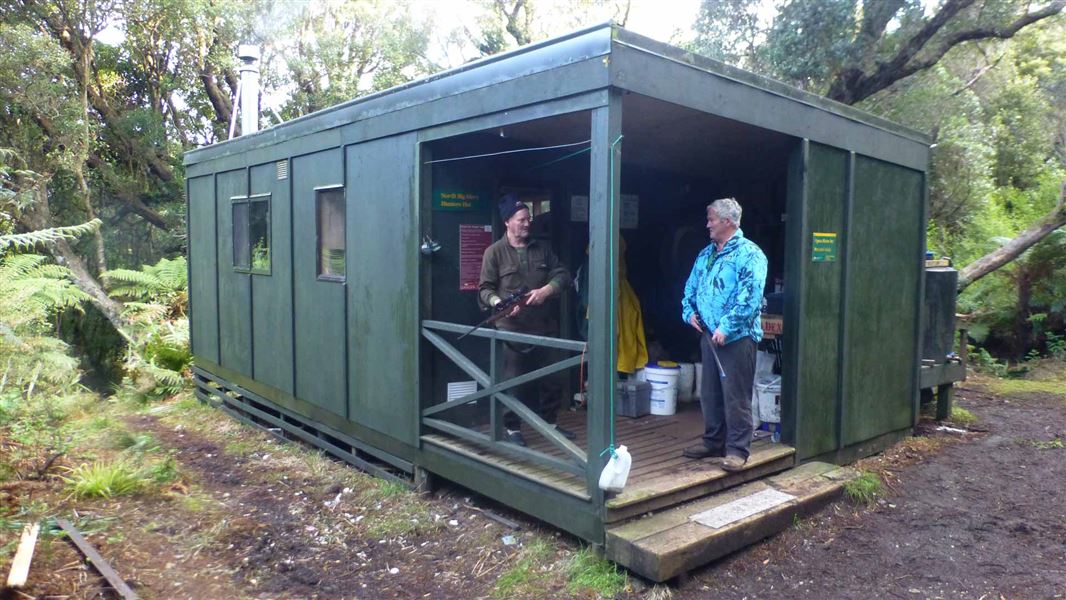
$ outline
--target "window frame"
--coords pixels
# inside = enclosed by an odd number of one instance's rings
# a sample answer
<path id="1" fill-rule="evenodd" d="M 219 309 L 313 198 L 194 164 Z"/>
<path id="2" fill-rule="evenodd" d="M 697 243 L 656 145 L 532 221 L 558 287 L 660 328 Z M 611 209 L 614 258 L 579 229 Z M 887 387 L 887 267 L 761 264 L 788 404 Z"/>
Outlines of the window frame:
<path id="1" fill-rule="evenodd" d="M 347 235 L 347 198 L 346 189 L 343 184 L 334 184 L 332 185 L 318 186 L 313 188 L 315 199 L 314 205 L 315 239 L 315 265 L 316 281 L 339 283 L 346 283 L 348 268 Z M 328 274 L 324 274 L 320 271 L 322 264 L 322 231 L 320 225 L 320 208 L 323 197 L 323 192 L 339 191 L 341 192 L 342 228 L 342 238 L 344 245 L 345 268 L 344 275 L 339 276 Z"/>
<path id="2" fill-rule="evenodd" d="M 253 266 L 254 241 L 251 239 L 252 205 L 262 203 L 266 204 L 266 236 L 268 253 L 272 248 L 273 244 L 272 233 L 272 220 L 271 193 L 262 193 L 245 196 L 234 196 L 230 198 L 231 206 L 231 238 L 233 254 L 233 271 L 241 273 L 270 276 L 272 272 L 273 261 L 271 257 L 266 268 L 257 268 Z M 237 224 L 232 215 L 235 208 L 241 204 L 247 205 L 247 217 L 246 225 L 247 229 L 245 237 L 248 245 L 247 250 L 248 266 L 237 265 L 237 239 L 236 232 Z"/>

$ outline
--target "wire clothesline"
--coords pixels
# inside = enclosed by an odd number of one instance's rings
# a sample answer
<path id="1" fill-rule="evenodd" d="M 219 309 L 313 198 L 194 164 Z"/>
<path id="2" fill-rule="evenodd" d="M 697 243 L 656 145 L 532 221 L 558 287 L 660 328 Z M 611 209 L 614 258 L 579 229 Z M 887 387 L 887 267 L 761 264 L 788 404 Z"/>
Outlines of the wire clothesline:
<path id="1" fill-rule="evenodd" d="M 587 139 L 579 142 L 532 148 L 525 148 L 498 152 L 474 155 L 427 161 L 423 164 L 431 164 L 455 161 L 489 157 L 508 154 L 566 148 L 591 143 L 591 139 Z"/>

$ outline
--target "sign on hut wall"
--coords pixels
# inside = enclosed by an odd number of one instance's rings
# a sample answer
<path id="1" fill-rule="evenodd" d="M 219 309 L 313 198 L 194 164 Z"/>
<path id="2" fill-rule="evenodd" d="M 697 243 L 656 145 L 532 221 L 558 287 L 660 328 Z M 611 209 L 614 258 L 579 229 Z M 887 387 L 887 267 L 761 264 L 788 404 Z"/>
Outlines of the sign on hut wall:
<path id="1" fill-rule="evenodd" d="M 828 262 L 837 260 L 837 233 L 814 232 L 812 242 L 812 262 Z"/>
<path id="2" fill-rule="evenodd" d="M 445 191 L 437 191 L 433 197 L 433 209 L 445 211 L 475 211 L 481 209 L 480 195 L 467 192 Z"/>
<path id="3" fill-rule="evenodd" d="M 492 242 L 492 225 L 460 224 L 460 254 L 459 291 L 474 291 L 478 289 L 480 274 L 484 252 Z"/>

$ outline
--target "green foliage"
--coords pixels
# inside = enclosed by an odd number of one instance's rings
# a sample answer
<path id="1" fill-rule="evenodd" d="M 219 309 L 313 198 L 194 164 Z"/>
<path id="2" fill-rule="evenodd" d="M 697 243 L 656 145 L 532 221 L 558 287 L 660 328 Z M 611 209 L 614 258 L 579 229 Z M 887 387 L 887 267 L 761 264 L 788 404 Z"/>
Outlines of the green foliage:
<path id="1" fill-rule="evenodd" d="M 1038 450 L 1061 449 L 1066 448 L 1066 443 L 1062 438 L 1056 437 L 1050 440 L 1032 440 L 1031 445 Z"/>
<path id="2" fill-rule="evenodd" d="M 109 294 L 118 298 L 166 305 L 176 317 L 184 313 L 186 302 L 188 265 L 184 255 L 173 259 L 162 259 L 155 264 L 142 266 L 140 270 L 116 269 L 102 273 L 101 277 L 108 286 Z"/>
<path id="3" fill-rule="evenodd" d="M 767 41 L 763 51 L 773 74 L 802 88 L 818 92 L 827 88 L 831 79 L 843 66 L 851 47 L 857 8 L 855 0 L 822 0 L 818 2 L 796 1 L 783 3 L 767 35 Z"/>
<path id="4" fill-rule="evenodd" d="M 1007 377 L 1008 366 L 994 357 L 984 348 L 976 348 L 971 346 L 970 355 L 972 365 L 978 370 L 987 373 L 996 377 Z"/>
<path id="5" fill-rule="evenodd" d="M 1060 335 L 1053 332 L 1046 332 L 1045 336 L 1048 354 L 1058 360 L 1066 360 L 1066 335 Z"/>
<path id="6" fill-rule="evenodd" d="M 180 473 L 177 462 L 173 456 L 168 456 L 162 460 L 153 464 L 145 470 L 145 476 L 150 480 L 156 484 L 163 485 L 176 481 L 180 478 Z"/>
<path id="7" fill-rule="evenodd" d="M 599 598 L 615 598 L 628 587 L 628 574 L 621 568 L 590 547 L 585 546 L 575 554 L 569 565 L 569 591 L 580 595 L 593 594 Z"/>
<path id="8" fill-rule="evenodd" d="M 547 541 L 537 538 L 527 545 L 516 555 L 514 564 L 501 574 L 497 580 L 492 594 L 494 598 L 501 599 L 520 597 L 543 597 L 547 583 L 549 579 L 546 570 L 547 564 L 553 553 L 551 546 Z"/>
<path id="9" fill-rule="evenodd" d="M 870 505 L 879 497 L 883 494 L 883 483 L 880 477 L 875 473 L 867 471 L 862 471 L 859 476 L 845 483 L 844 489 L 845 495 L 852 503 Z"/>
<path id="10" fill-rule="evenodd" d="M 427 73 L 429 64 L 425 57 L 430 33 L 429 22 L 415 17 L 417 13 L 409 1 L 392 2 L 371 0 L 362 2 L 344 1 L 303 4 L 298 10 L 277 15 L 275 22 L 280 30 L 272 37 L 276 40 L 271 59 L 276 68 L 264 78 L 268 85 L 289 85 L 295 90 L 280 112 L 287 119 L 296 117 L 400 84 Z"/>
<path id="11" fill-rule="evenodd" d="M 67 476 L 63 477 L 72 496 L 83 499 L 96 498 L 109 498 L 140 493 L 147 487 L 148 481 L 136 468 L 127 462 L 121 460 L 108 462 L 99 461 L 91 464 L 84 463 L 70 470 Z"/>
<path id="12" fill-rule="evenodd" d="M 953 406 L 948 420 L 956 424 L 964 426 L 969 426 L 974 424 L 978 421 L 976 417 L 972 412 L 957 406 Z"/>
<path id="13" fill-rule="evenodd" d="M 192 361 L 189 339 L 189 324 L 185 314 L 187 303 L 187 263 L 184 257 L 173 259 L 162 259 L 154 265 L 145 265 L 139 270 L 116 269 L 105 273 L 101 276 L 109 286 L 110 293 L 117 297 L 140 300 L 126 303 L 124 316 L 129 320 L 131 342 L 124 363 L 129 384 L 146 397 L 157 397 L 176 393 L 188 386 L 184 373 Z"/>
<path id="14" fill-rule="evenodd" d="M 97 230 L 102 222 L 98 219 L 93 219 L 85 223 L 77 225 L 56 227 L 23 233 L 0 235 L 0 252 L 10 247 L 20 250 L 27 251 L 37 246 L 54 242 L 63 239 L 74 239 L 80 236 Z"/>
<path id="15" fill-rule="evenodd" d="M 158 442 L 150 433 L 140 432 L 132 432 L 128 430 L 122 430 L 114 434 L 111 445 L 114 449 L 127 451 L 133 453 L 144 453 L 159 451 L 160 446 Z"/>

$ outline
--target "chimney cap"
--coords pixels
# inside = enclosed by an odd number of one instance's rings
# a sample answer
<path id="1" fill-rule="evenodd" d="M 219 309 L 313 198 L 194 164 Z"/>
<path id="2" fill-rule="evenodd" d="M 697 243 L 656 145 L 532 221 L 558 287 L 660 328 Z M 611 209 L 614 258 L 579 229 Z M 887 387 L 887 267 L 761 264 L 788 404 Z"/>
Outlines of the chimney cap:
<path id="1" fill-rule="evenodd" d="M 259 46 L 252 44 L 240 44 L 238 50 L 238 58 L 245 61 L 256 61 L 260 59 L 260 50 Z"/>

